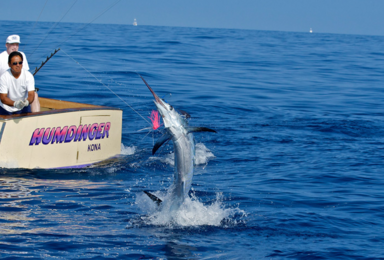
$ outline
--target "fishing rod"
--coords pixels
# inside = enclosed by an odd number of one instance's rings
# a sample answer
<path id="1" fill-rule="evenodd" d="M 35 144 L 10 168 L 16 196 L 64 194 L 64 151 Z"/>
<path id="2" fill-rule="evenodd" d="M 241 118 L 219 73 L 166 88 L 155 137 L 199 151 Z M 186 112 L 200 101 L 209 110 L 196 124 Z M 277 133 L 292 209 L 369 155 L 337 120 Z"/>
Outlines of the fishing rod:
<path id="1" fill-rule="evenodd" d="M 38 69 L 36 66 L 35 71 L 33 74 L 34 77 L 36 73 L 50 60 L 60 49 L 60 48 L 57 49 L 55 49 L 55 52 L 51 53 L 52 54 L 48 57 L 47 57 L 45 61 L 43 61 L 39 67 Z"/>

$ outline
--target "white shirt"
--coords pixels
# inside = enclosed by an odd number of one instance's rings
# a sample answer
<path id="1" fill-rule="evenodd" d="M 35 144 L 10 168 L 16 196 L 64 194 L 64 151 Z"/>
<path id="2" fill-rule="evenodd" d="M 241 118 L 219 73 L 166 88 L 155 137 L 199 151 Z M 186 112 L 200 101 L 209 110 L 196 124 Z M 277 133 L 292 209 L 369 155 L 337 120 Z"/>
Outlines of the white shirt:
<path id="1" fill-rule="evenodd" d="M 8 61 L 9 53 L 8 55 L 7 51 L 3 51 L 0 55 L 0 76 L 7 70 L 9 69 Z M 23 69 L 28 70 L 29 70 L 29 67 L 28 62 L 26 58 L 26 56 L 23 52 L 19 52 L 23 55 Z"/>
<path id="2" fill-rule="evenodd" d="M 0 78 L 0 94 L 8 94 L 8 98 L 14 101 L 22 100 L 28 97 L 28 91 L 35 91 L 35 83 L 33 75 L 28 71 L 23 68 L 21 73 L 18 79 L 13 76 L 10 70 L 7 70 Z M 5 105 L 0 100 L 0 106 L 9 112 L 15 112 L 21 110 L 11 106 Z"/>

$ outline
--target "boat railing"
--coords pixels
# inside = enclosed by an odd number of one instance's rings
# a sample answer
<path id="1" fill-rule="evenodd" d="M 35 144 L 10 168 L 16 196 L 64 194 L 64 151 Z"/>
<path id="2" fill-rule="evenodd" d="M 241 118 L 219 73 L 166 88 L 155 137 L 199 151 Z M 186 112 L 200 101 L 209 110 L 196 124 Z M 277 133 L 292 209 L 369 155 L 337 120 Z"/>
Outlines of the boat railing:
<path id="1" fill-rule="evenodd" d="M 51 114 L 62 113 L 73 112 L 83 110 L 106 110 L 104 109 L 111 110 L 120 110 L 120 109 L 111 107 L 80 103 L 53 99 L 47 98 L 39 97 L 40 107 L 40 112 L 28 113 L 24 114 L 6 115 L 0 115 L 0 121 L 4 120 L 8 120 L 23 117 L 30 117 L 46 115 Z"/>
<path id="2" fill-rule="evenodd" d="M 41 107 L 41 111 L 45 111 L 61 109 L 78 108 L 100 108 L 101 106 L 89 104 L 80 103 L 67 101 L 53 99 L 47 98 L 39 97 L 40 107 Z"/>

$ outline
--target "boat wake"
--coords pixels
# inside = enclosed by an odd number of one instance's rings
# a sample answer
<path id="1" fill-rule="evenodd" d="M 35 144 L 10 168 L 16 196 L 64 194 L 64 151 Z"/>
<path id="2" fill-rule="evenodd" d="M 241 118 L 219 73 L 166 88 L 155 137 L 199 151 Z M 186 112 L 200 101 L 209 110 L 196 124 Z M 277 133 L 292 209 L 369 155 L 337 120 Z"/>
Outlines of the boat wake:
<path id="1" fill-rule="evenodd" d="M 209 204 L 205 205 L 192 193 L 191 197 L 187 197 L 181 207 L 176 211 L 171 211 L 166 207 L 157 207 L 157 205 L 143 193 L 138 195 L 136 198 L 136 203 L 141 210 L 148 215 L 140 218 L 144 225 L 165 226 L 169 228 L 204 226 L 233 226 L 244 222 L 247 215 L 246 212 L 238 208 L 238 206 L 233 208 L 224 208 L 222 193 L 216 193 L 216 199 Z M 163 194 L 160 192 L 155 193 L 155 195 L 166 201 L 167 194 Z M 135 223 L 130 222 L 127 227 L 133 226 Z"/>

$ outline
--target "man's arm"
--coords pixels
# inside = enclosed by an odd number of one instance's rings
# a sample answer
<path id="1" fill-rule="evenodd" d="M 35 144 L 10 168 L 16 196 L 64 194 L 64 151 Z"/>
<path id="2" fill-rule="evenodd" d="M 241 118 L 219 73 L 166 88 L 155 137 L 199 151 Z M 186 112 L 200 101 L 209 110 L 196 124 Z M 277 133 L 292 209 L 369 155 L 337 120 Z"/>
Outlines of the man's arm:
<path id="1" fill-rule="evenodd" d="M 9 106 L 19 108 L 17 109 L 22 109 L 23 107 L 27 105 L 28 104 L 23 103 L 23 101 L 22 100 L 18 101 L 14 101 L 9 98 L 7 93 L 0 93 L 0 99 L 2 103 Z M 33 102 L 35 94 L 34 95 L 34 91 L 29 91 L 28 93 L 28 97 L 27 99 L 29 103 Z M 18 102 L 19 102 L 17 105 L 15 104 Z"/>
<path id="2" fill-rule="evenodd" d="M 27 99 L 29 102 L 30 105 L 34 100 L 35 95 L 35 91 L 33 90 L 34 91 L 29 91 L 28 94 L 28 98 Z"/>
<path id="3" fill-rule="evenodd" d="M 26 56 L 22 51 L 23 59 L 23 69 L 28 70 L 30 69 L 29 66 Z"/>
<path id="4" fill-rule="evenodd" d="M 14 105 L 14 101 L 9 98 L 7 93 L 0 93 L 0 99 L 3 104 L 13 107 Z"/>

